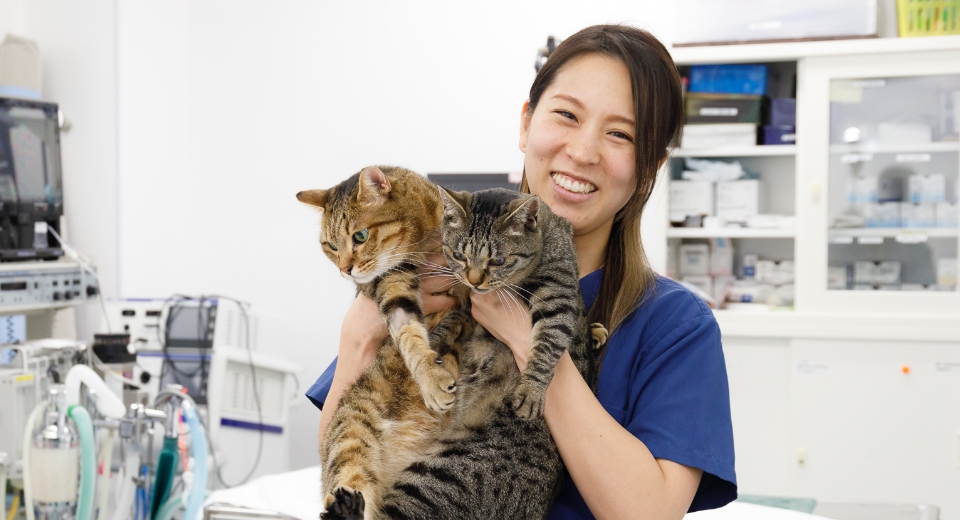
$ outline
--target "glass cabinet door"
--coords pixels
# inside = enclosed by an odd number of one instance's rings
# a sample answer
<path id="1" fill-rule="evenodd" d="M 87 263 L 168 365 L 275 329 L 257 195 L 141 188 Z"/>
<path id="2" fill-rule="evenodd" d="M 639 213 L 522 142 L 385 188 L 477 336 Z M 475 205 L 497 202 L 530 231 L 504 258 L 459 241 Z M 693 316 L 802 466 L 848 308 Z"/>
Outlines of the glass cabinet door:
<path id="1" fill-rule="evenodd" d="M 837 291 L 957 291 L 958 221 L 958 172 L 960 168 L 960 74 L 926 76 L 830 79 L 830 103 L 827 220 L 828 258 L 827 289 Z"/>

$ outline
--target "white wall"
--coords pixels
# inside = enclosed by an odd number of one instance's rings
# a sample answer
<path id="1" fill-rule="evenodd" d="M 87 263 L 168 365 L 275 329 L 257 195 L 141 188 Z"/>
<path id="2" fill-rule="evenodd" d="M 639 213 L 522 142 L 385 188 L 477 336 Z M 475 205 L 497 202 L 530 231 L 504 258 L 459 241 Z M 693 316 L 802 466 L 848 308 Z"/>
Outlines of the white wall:
<path id="1" fill-rule="evenodd" d="M 247 300 L 288 320 L 288 334 L 274 345 L 276 353 L 303 364 L 305 385 L 311 383 L 335 356 L 341 318 L 354 293 L 319 250 L 317 213 L 293 199 L 301 189 L 329 187 L 368 164 L 399 164 L 424 172 L 505 172 L 522 168 L 517 142 L 520 109 L 532 80 L 535 54 L 550 33 L 564 37 L 589 23 L 630 22 L 663 34 L 672 11 L 662 3 L 629 1 L 583 2 L 488 2 L 469 8 L 452 3 L 423 2 L 413 5 L 387 2 L 325 3 L 295 1 L 257 2 L 121 2 L 118 8 L 120 285 L 123 296 L 165 296 L 172 293 L 220 293 Z M 304 400 L 294 417 L 293 466 L 315 465 L 317 411 Z"/>

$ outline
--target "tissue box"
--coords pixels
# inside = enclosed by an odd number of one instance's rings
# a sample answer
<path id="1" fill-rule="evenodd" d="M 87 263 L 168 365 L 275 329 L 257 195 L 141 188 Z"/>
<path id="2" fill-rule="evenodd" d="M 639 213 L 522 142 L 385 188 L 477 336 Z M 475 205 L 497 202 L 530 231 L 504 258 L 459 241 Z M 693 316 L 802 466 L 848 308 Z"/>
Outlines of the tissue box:
<path id="1" fill-rule="evenodd" d="M 863 209 L 866 223 L 866 227 L 876 227 L 881 228 L 900 227 L 900 215 L 901 203 L 885 203 L 879 204 L 875 203 L 873 204 L 866 204 Z"/>
<path id="2" fill-rule="evenodd" d="M 917 174 L 909 177 L 909 187 L 910 201 L 915 203 L 930 202 L 938 202 L 945 201 L 946 195 L 946 179 L 944 174 L 936 174 L 925 175 Z"/>
<path id="3" fill-rule="evenodd" d="M 717 207 L 717 216 L 733 222 L 745 222 L 750 217 L 758 214 L 759 198 L 759 180 L 747 180 L 725 181 L 717 183 L 717 193 L 716 197 Z"/>
<path id="4" fill-rule="evenodd" d="M 697 287 L 703 291 L 703 292 L 712 297 L 714 293 L 713 290 L 713 282 L 711 276 L 684 276 L 682 279 L 683 282 L 688 283 Z"/>
<path id="5" fill-rule="evenodd" d="M 748 123 L 729 123 L 725 124 L 686 124 L 683 131 L 682 148 L 702 148 L 726 146 L 753 146 L 757 144 L 757 125 Z"/>
<path id="6" fill-rule="evenodd" d="M 689 92 L 686 96 L 684 103 L 687 123 L 743 123 L 762 124 L 766 110 L 765 97 L 754 95 L 726 94 L 696 93 Z"/>
<path id="7" fill-rule="evenodd" d="M 954 287 L 957 285 L 958 275 L 958 262 L 956 258 L 946 258 L 937 260 L 937 272 L 938 286 Z"/>
<path id="8" fill-rule="evenodd" d="M 683 222 L 688 215 L 713 215 L 714 197 L 714 183 L 710 181 L 670 181 L 670 221 L 675 222 Z"/>
<path id="9" fill-rule="evenodd" d="M 709 275 L 710 257 L 709 245 L 704 244 L 682 244 L 679 250 L 679 274 L 684 277 L 691 276 L 705 276 Z"/>
<path id="10" fill-rule="evenodd" d="M 848 196 L 848 201 L 853 204 L 870 203 L 875 203 L 879 201 L 879 178 L 874 176 L 868 176 L 855 178 L 850 185 L 850 190 Z"/>
<path id="11" fill-rule="evenodd" d="M 935 205 L 931 203 L 921 203 L 917 204 L 909 203 L 901 203 L 901 226 L 907 228 L 922 228 L 935 227 L 936 223 Z"/>
<path id="12" fill-rule="evenodd" d="M 765 283 L 773 285 L 782 285 L 794 282 L 794 261 L 780 261 L 762 260 L 757 262 L 756 267 L 756 280 L 760 283 Z"/>
<path id="13" fill-rule="evenodd" d="M 884 122 L 878 124 L 878 130 L 877 139 L 880 143 L 897 145 L 930 143 L 932 140 L 932 129 L 930 125 L 919 123 L 904 123 Z"/>
<path id="14" fill-rule="evenodd" d="M 828 276 L 827 285 L 828 290 L 846 290 L 848 287 L 848 267 L 844 266 L 829 266 L 827 273 Z"/>
<path id="15" fill-rule="evenodd" d="M 958 205 L 945 202 L 938 202 L 935 206 L 936 227 L 943 228 L 957 228 L 960 221 L 960 216 L 958 216 Z"/>
<path id="16" fill-rule="evenodd" d="M 723 275 L 733 275 L 733 249 L 730 243 L 727 239 L 720 238 L 718 239 L 713 239 L 710 256 L 710 274 L 714 276 Z"/>

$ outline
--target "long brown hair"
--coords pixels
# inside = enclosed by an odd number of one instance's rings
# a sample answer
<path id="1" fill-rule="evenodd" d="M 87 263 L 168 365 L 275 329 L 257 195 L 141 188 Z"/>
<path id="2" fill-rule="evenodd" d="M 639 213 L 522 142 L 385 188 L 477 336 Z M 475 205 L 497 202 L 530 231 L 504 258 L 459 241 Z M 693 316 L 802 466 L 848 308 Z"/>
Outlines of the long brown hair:
<path id="1" fill-rule="evenodd" d="M 583 29 L 565 40 L 553 51 L 538 73 L 530 89 L 527 117 L 532 116 L 544 91 L 548 88 L 566 63 L 576 57 L 587 54 L 601 54 L 618 60 L 625 64 L 630 73 L 636 125 L 635 147 L 637 182 L 634 194 L 616 215 L 606 249 L 604 273 L 597 298 L 589 312 L 589 320 L 604 324 L 612 333 L 639 306 L 654 277 L 640 239 L 640 221 L 643 210 L 654 188 L 658 171 L 671 143 L 678 140 L 684 119 L 680 77 L 673 61 L 666 49 L 654 36 L 644 30 L 622 25 L 597 25 Z M 520 189 L 530 193 L 525 174 Z"/>

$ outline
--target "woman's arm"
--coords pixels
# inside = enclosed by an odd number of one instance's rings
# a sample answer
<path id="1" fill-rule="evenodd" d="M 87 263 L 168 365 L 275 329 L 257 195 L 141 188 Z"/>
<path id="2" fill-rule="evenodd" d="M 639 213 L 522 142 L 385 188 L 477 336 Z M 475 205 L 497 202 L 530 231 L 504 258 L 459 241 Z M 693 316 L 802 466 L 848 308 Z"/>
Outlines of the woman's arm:
<path id="1" fill-rule="evenodd" d="M 698 488 L 702 471 L 663 459 L 655 459 L 643 443 L 620 425 L 607 413 L 578 372 L 569 355 L 565 353 L 561 358 L 547 392 L 545 419 L 571 477 L 593 514 L 598 518 L 623 518 L 680 519 L 686 513 Z M 472 295 L 474 318 L 496 337 L 508 345 L 514 353 L 521 370 L 525 367 L 531 346 L 532 332 L 531 319 L 528 311 L 518 318 L 516 308 L 505 310 L 495 294 L 489 293 L 485 295 Z"/>

